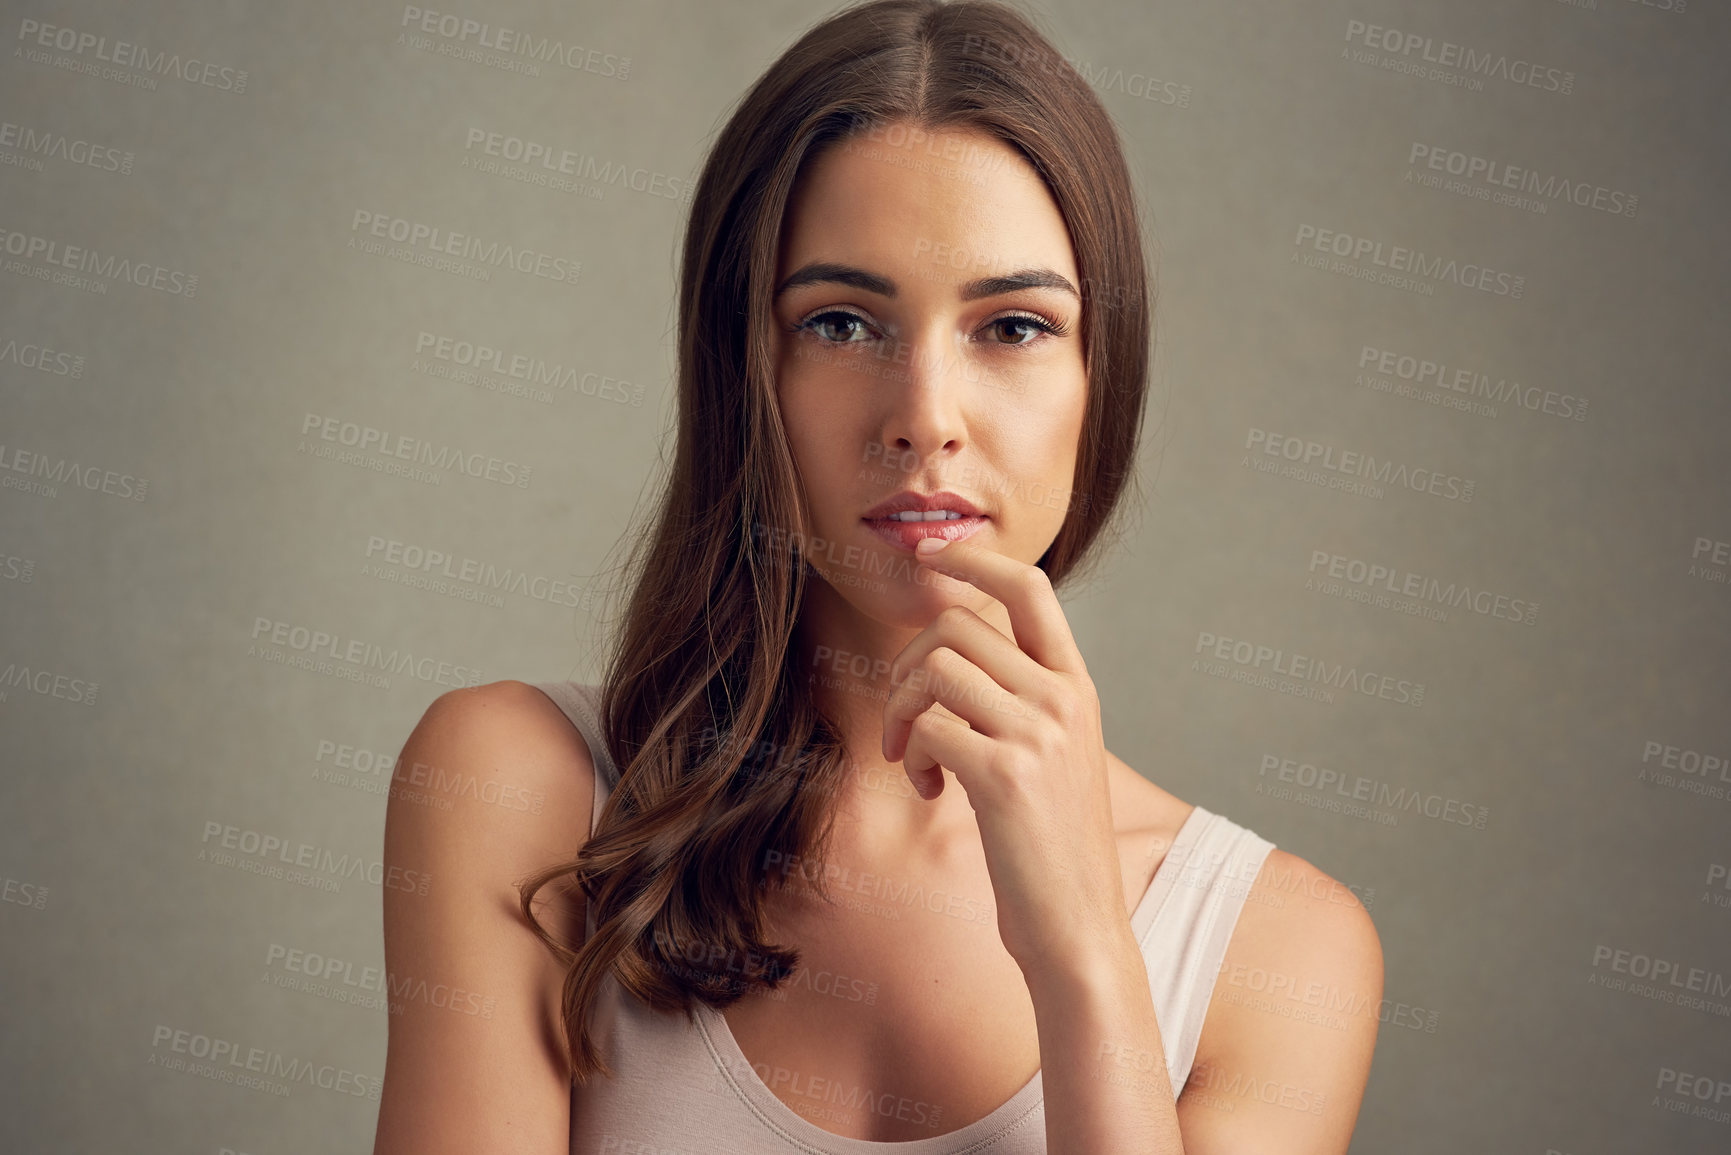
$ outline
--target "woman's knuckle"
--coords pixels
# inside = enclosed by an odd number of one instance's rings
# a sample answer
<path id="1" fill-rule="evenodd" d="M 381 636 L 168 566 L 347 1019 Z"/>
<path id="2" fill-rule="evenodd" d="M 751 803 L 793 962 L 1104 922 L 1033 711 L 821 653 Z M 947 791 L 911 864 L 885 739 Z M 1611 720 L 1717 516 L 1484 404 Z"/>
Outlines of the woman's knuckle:
<path id="1" fill-rule="evenodd" d="M 1021 572 L 1019 580 L 1024 591 L 1032 595 L 1050 594 L 1053 589 L 1049 575 L 1042 569 L 1036 566 L 1028 566 Z"/>
<path id="2" fill-rule="evenodd" d="M 968 625 L 974 615 L 965 607 L 951 604 L 938 613 L 936 620 L 942 630 L 947 633 L 960 629 Z"/>

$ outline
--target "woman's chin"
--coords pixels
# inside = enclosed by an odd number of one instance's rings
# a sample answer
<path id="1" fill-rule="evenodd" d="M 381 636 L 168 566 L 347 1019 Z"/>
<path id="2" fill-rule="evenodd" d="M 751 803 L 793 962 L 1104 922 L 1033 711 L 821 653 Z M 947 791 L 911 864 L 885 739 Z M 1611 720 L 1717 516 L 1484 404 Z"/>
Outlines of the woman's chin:
<path id="1" fill-rule="evenodd" d="M 819 571 L 818 576 L 859 613 L 893 628 L 919 630 L 930 624 L 942 610 L 957 605 L 978 610 L 990 599 L 975 586 L 924 570 L 918 580 L 877 580 L 866 583 L 850 583 L 843 574 L 827 575 Z"/>

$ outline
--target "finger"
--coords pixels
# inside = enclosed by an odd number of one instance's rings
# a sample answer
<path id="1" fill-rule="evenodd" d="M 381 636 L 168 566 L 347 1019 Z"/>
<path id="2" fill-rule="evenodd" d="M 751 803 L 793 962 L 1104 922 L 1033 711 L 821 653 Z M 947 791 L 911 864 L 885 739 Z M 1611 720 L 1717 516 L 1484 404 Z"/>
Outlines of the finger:
<path id="1" fill-rule="evenodd" d="M 921 797 L 929 801 L 938 797 L 945 786 L 944 769 L 956 774 L 965 791 L 971 781 L 978 781 L 977 772 L 989 755 L 994 740 L 972 730 L 961 719 L 945 714 L 939 706 L 922 713 L 912 727 L 903 764 L 910 780 Z"/>
<path id="2" fill-rule="evenodd" d="M 1017 645 L 1043 667 L 1056 671 L 1077 674 L 1085 673 L 1085 665 L 1048 577 L 1036 566 L 1030 565 L 967 540 L 947 542 L 939 538 L 927 538 L 916 545 L 916 557 L 925 567 L 971 585 L 1002 603 L 1008 612 Z"/>
<path id="3" fill-rule="evenodd" d="M 914 721 L 936 703 L 970 725 L 973 730 L 994 738 L 1004 737 L 1012 719 L 1028 715 L 1018 699 L 963 656 L 942 645 L 927 655 L 921 664 L 907 671 L 906 677 L 893 688 L 884 706 L 883 752 L 886 760 L 893 762 L 903 757 L 907 736 Z"/>
<path id="4" fill-rule="evenodd" d="M 1045 669 L 999 629 L 967 607 L 955 605 L 946 608 L 899 653 L 891 664 L 889 676 L 892 687 L 904 681 L 905 674 L 921 664 L 929 654 L 942 647 L 955 651 L 980 669 L 997 684 L 1012 694 L 1033 694 L 1041 688 L 1040 679 Z"/>

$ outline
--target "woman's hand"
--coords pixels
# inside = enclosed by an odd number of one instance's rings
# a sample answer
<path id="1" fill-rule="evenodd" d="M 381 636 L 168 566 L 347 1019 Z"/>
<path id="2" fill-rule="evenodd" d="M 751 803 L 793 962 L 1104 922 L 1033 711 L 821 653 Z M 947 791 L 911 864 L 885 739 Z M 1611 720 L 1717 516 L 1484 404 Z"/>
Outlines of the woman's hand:
<path id="1" fill-rule="evenodd" d="M 889 674 L 894 687 L 884 708 L 883 754 L 891 762 L 900 760 L 921 798 L 934 798 L 944 789 L 944 769 L 954 773 L 976 813 L 1004 946 L 1031 981 L 1042 973 L 1071 974 L 1097 960 L 1101 944 L 1129 940 L 1097 693 L 1049 580 L 1042 570 L 968 542 L 921 541 L 915 555 L 929 569 L 975 586 L 1007 607 L 1014 640 L 964 606 L 946 608 L 899 654 Z"/>

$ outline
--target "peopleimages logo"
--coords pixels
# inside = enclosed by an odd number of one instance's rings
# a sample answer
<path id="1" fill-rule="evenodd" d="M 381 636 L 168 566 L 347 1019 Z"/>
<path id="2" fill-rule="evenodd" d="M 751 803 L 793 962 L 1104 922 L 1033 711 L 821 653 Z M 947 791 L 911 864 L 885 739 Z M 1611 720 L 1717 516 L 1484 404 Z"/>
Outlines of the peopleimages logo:
<path id="1" fill-rule="evenodd" d="M 528 488 L 532 466 L 475 452 L 326 415 L 308 412 L 303 416 L 299 453 L 376 468 L 364 454 L 407 462 L 422 469 L 399 467 L 412 475 L 424 474 L 436 484 L 446 474 L 426 473 L 426 469 L 450 471 L 510 487 Z M 347 455 L 338 454 L 338 446 L 350 451 Z"/>
<path id="2" fill-rule="evenodd" d="M 1402 282 L 1416 277 L 1421 287 L 1426 281 L 1447 283 L 1513 299 L 1524 297 L 1525 277 L 1497 270 L 1481 263 L 1463 262 L 1399 245 L 1385 245 L 1384 241 L 1300 223 L 1294 239 L 1293 261 L 1316 267 L 1316 259 L 1302 260 L 1299 250 L 1305 249 L 1351 262 L 1352 266 L 1330 271 L 1345 271 L 1357 267 L 1354 275 L 1399 287 L 1412 287 Z"/>
<path id="3" fill-rule="evenodd" d="M 425 897 L 430 887 L 431 873 L 385 864 L 382 859 L 335 851 L 321 846 L 215 820 L 205 820 L 198 860 L 216 866 L 241 866 L 236 856 L 247 859 L 246 872 L 282 876 L 281 866 L 328 876 L 322 889 L 340 890 L 340 881 L 357 877 L 372 885 Z M 259 867 L 277 868 L 273 872 Z"/>
<path id="4" fill-rule="evenodd" d="M 106 293 L 108 282 L 122 282 L 190 299 L 197 295 L 198 275 L 146 261 L 138 261 L 52 238 L 0 226 L 0 252 L 21 262 L 38 262 L 52 269 L 69 283 L 88 291 Z M 13 262 L 8 262 L 7 271 L 30 272 L 24 265 L 12 269 Z"/>
<path id="5" fill-rule="evenodd" d="M 45 697 L 52 697 L 88 706 L 94 705 L 99 687 L 95 681 L 15 661 L 7 661 L 0 669 L 0 701 L 7 701 L 12 690 L 22 690 Z"/>
<path id="6" fill-rule="evenodd" d="M 41 344 L 8 337 L 0 347 L 0 363 L 9 363 L 20 367 L 55 376 L 62 376 L 76 379 L 83 376 L 87 359 L 82 355 L 54 349 Z"/>
<path id="7" fill-rule="evenodd" d="M 259 1047 L 157 1023 L 153 1030 L 149 1065 L 246 1086 L 281 1096 L 288 1095 L 293 1084 L 303 1084 L 376 1102 L 381 1098 L 382 1079 L 332 1064 L 302 1059 L 274 1049 Z"/>
<path id="8" fill-rule="evenodd" d="M 1429 793 L 1329 767 L 1285 757 L 1274 753 L 1264 753 L 1259 760 L 1257 794 L 1272 790 L 1264 780 L 1272 773 L 1276 782 L 1316 791 L 1332 802 L 1364 803 L 1396 813 L 1383 824 L 1397 825 L 1398 813 L 1404 811 L 1442 822 L 1485 830 L 1490 808 L 1437 793 Z M 1328 805 L 1317 808 L 1339 810 L 1340 806 Z"/>
<path id="9" fill-rule="evenodd" d="M 1634 218 L 1639 198 L 1627 192 L 1552 174 L 1542 174 L 1534 169 L 1443 147 L 1414 141 L 1409 150 L 1406 180 L 1415 180 L 1413 168 L 1428 170 L 1431 175 L 1444 174 L 1462 179 L 1462 183 L 1472 186 L 1472 195 L 1521 208 L 1532 208 L 1518 193 L 1537 199 L 1539 211 L 1545 211 L 1548 202 L 1560 201 L 1610 214 Z M 1417 180 L 1453 191 L 1445 185 L 1424 181 L 1425 173 L 1420 171 Z"/>
<path id="10" fill-rule="evenodd" d="M 1712 583 L 1724 585 L 1731 581 L 1731 543 L 1706 536 L 1697 536 L 1694 541 L 1688 575 Z"/>
<path id="11" fill-rule="evenodd" d="M 576 283 L 580 278 L 581 262 L 523 247 L 508 245 L 382 212 L 356 209 L 351 218 L 351 233 L 358 237 L 385 240 L 419 251 L 429 258 L 445 257 L 495 268 L 506 266 L 518 272 L 561 283 Z"/>
<path id="12" fill-rule="evenodd" d="M 496 595 L 500 591 L 567 608 L 589 608 L 594 603 L 594 592 L 577 583 L 504 566 L 439 549 L 370 534 L 367 540 L 362 575 L 425 589 L 466 600 L 478 600 L 497 607 L 505 603 Z"/>
<path id="13" fill-rule="evenodd" d="M 405 1001 L 417 1001 L 429 1006 L 471 1016 L 492 1019 L 497 998 L 479 992 L 384 970 L 380 967 L 358 966 L 352 961 L 272 941 L 267 948 L 265 978 L 275 986 L 299 991 L 360 1008 L 385 1010 L 391 1014 L 402 1014 Z"/>
<path id="14" fill-rule="evenodd" d="M 436 11 L 405 4 L 399 26 L 422 36 L 436 36 L 452 45 L 472 50 L 488 50 L 529 63 L 550 63 L 623 81 L 630 77 L 631 58 L 504 26 L 480 21 L 448 11 Z"/>
<path id="15" fill-rule="evenodd" d="M 1731 754 L 1717 754 L 1680 746 L 1649 738 L 1644 742 L 1636 781 L 1677 789 L 1720 800 L 1731 800 Z"/>
<path id="16" fill-rule="evenodd" d="M 1279 648 L 1200 630 L 1192 654 L 1207 656 L 1193 658 L 1191 670 L 1232 680 L 1254 682 L 1301 696 L 1321 698 L 1331 702 L 1333 698 L 1322 686 L 1418 707 L 1423 705 L 1425 685 L 1392 675 L 1361 670 L 1355 665 L 1336 663 Z"/>
<path id="17" fill-rule="evenodd" d="M 0 443 L 0 488 L 15 489 L 47 497 L 58 496 L 61 486 L 80 488 L 126 500 L 141 502 L 145 500 L 149 489 L 148 481 L 133 475 L 41 452 Z"/>
<path id="18" fill-rule="evenodd" d="M 25 46 L 27 58 L 39 63 L 55 63 L 38 58 L 47 55 L 39 49 L 52 49 L 78 57 L 158 76 L 173 76 L 189 83 L 239 94 L 245 92 L 248 78 L 246 71 L 168 52 L 152 52 L 140 45 L 68 27 L 49 24 L 27 18 L 21 20 L 16 40 Z M 90 65 L 73 70 L 88 71 Z"/>
<path id="19" fill-rule="evenodd" d="M 1148 73 L 1069 58 L 1047 52 L 1043 49 L 1001 41 L 989 36 L 969 34 L 964 37 L 963 56 L 975 56 L 1043 73 L 1076 76 L 1100 92 L 1118 91 L 1137 99 L 1183 108 L 1190 107 L 1193 91 L 1190 85 L 1159 78 Z"/>
<path id="20" fill-rule="evenodd" d="M 1671 1112 L 1707 1119 L 1722 1124 L 1731 1122 L 1731 1079 L 1693 1073 L 1662 1065 L 1658 1070 L 1655 1090 L 1665 1093 L 1665 1099 L 1655 1094 L 1649 1105 Z"/>
<path id="21" fill-rule="evenodd" d="M 18 159 L 38 162 L 42 159 L 52 159 L 129 176 L 135 159 L 134 152 L 77 138 L 72 138 L 51 130 L 39 130 L 31 126 L 0 120 L 0 149 L 17 151 L 21 155 L 12 159 L 0 153 L 0 163 L 15 163 Z M 26 166 L 40 172 L 41 164 L 34 163 Z"/>
<path id="22" fill-rule="evenodd" d="M 480 169 L 482 162 L 467 154 L 478 152 L 485 158 L 522 166 L 524 172 L 517 175 L 528 184 L 547 185 L 555 176 L 586 182 L 597 189 L 610 185 L 660 198 L 690 203 L 694 195 L 695 183 L 693 179 L 598 158 L 592 155 L 471 125 L 466 133 L 464 167 L 476 167 L 481 171 L 498 171 L 502 175 L 513 175 L 508 169 Z M 577 186 L 552 185 L 573 192 Z"/>
<path id="23" fill-rule="evenodd" d="M 1301 480 L 1381 498 L 1381 486 L 1391 485 L 1467 504 L 1474 499 L 1476 481 L 1424 467 L 1413 467 L 1361 451 L 1343 449 L 1330 444 L 1250 426 L 1244 447 L 1248 452 L 1240 464 L 1264 472 L 1279 472 L 1279 461 L 1258 461 L 1254 454 L 1284 460 Z"/>
<path id="24" fill-rule="evenodd" d="M 1476 89 L 1482 87 L 1483 79 L 1499 79 L 1521 86 L 1527 86 L 1564 95 L 1572 94 L 1576 74 L 1498 52 L 1480 49 L 1430 36 L 1351 19 L 1347 20 L 1344 38 L 1348 45 L 1390 54 L 1408 67 L 1392 70 L 1414 72 L 1431 79 L 1444 80 Z M 1353 56 L 1362 63 L 1379 63 L 1389 68 L 1389 61 L 1363 60 Z M 1463 84 L 1476 79 L 1477 84 Z"/>
<path id="25" fill-rule="evenodd" d="M 479 341 L 419 330 L 415 339 L 412 367 L 435 376 L 453 376 L 464 370 L 501 376 L 522 382 L 533 390 L 536 399 L 552 400 L 551 390 L 555 389 L 640 408 L 643 402 L 644 386 L 572 365 L 555 362 L 517 350 L 508 350 Z M 429 365 L 432 360 L 451 367 L 448 371 L 441 372 Z"/>
<path id="26" fill-rule="evenodd" d="M 1497 405 L 1506 405 L 1569 420 L 1585 421 L 1589 402 L 1584 397 L 1526 384 L 1508 377 L 1492 378 L 1491 374 L 1435 358 L 1365 344 L 1361 347 L 1355 383 L 1373 389 L 1401 382 L 1403 387 L 1381 389 L 1431 401 L 1433 392 L 1440 398 L 1431 402 L 1495 417 Z"/>
<path id="27" fill-rule="evenodd" d="M 1447 609 L 1463 608 L 1484 617 L 1536 626 L 1538 603 L 1490 590 L 1466 581 L 1448 581 L 1395 566 L 1335 553 L 1322 549 L 1312 549 L 1304 589 L 1358 601 L 1372 601 L 1408 614 L 1447 621 Z M 1341 584 L 1363 592 L 1355 595 L 1340 588 Z M 1417 605 L 1405 605 L 1407 598 Z"/>
<path id="28" fill-rule="evenodd" d="M 428 657 L 395 647 L 388 649 L 378 644 L 290 622 L 259 616 L 254 618 L 248 655 L 306 668 L 322 669 L 335 661 L 352 674 L 377 671 L 393 674 L 406 674 L 426 682 L 454 687 L 471 687 L 481 684 L 483 671 Z"/>
<path id="29" fill-rule="evenodd" d="M 1731 999 L 1731 976 L 1707 967 L 1691 966 L 1677 960 L 1599 943 L 1594 946 L 1589 984 L 1722 1017 L 1731 1017 L 1731 1004 L 1721 1000 Z"/>

